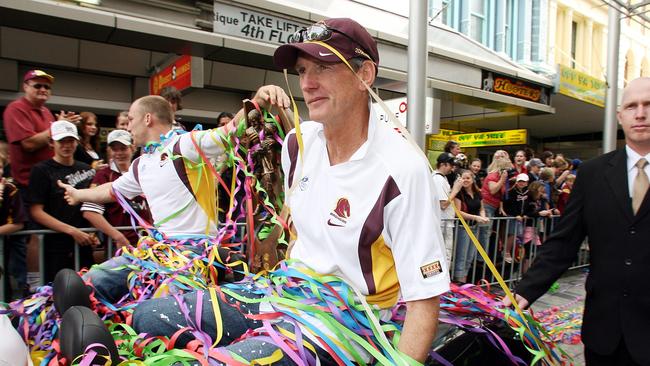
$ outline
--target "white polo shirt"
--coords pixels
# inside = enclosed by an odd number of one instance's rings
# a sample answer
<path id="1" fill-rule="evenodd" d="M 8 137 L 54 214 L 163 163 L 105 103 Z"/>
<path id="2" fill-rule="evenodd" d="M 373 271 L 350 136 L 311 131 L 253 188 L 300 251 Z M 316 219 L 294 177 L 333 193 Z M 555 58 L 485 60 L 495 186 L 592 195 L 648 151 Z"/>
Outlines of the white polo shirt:
<path id="1" fill-rule="evenodd" d="M 183 237 L 209 235 L 213 236 L 217 234 L 216 198 L 214 180 L 211 173 L 203 163 L 191 139 L 191 133 L 179 133 L 173 129 L 162 139 L 161 145 L 152 152 L 145 153 L 136 159 L 126 173 L 113 182 L 113 188 L 130 200 L 143 193 L 148 202 L 154 223 L 160 231 L 169 237 Z M 223 153 L 224 147 L 216 130 L 194 131 L 196 143 L 208 158 L 215 157 Z"/>
<path id="2" fill-rule="evenodd" d="M 366 296 L 367 301 L 382 308 L 392 307 L 401 295 L 405 301 L 424 299 L 439 295 L 449 290 L 449 277 L 440 228 L 440 217 L 434 208 L 433 181 L 426 162 L 398 132 L 377 121 L 371 112 L 367 140 L 347 162 L 330 166 L 322 124 L 309 121 L 301 124 L 305 150 L 303 166 L 299 161 L 295 130 L 289 133 L 283 146 L 282 161 L 285 174 L 285 192 L 289 192 L 290 184 L 298 185 L 288 195 L 287 200 L 297 232 L 297 240 L 291 252 L 291 257 L 299 260 L 320 273 L 340 276 Z"/>

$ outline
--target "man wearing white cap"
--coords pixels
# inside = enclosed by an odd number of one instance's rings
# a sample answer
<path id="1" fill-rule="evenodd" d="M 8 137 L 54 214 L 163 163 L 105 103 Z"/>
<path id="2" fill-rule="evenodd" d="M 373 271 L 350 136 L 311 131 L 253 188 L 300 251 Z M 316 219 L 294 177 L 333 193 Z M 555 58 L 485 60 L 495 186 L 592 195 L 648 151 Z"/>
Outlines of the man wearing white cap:
<path id="1" fill-rule="evenodd" d="M 118 248 L 128 244 L 136 244 L 139 237 L 134 230 L 120 231 L 114 227 L 131 226 L 130 217 L 118 203 L 112 202 L 107 204 L 84 202 L 81 208 L 83 216 L 95 227 L 111 238 L 116 244 Z M 108 166 L 98 171 L 92 181 L 91 187 L 99 186 L 105 183 L 113 182 L 129 170 L 131 159 L 135 150 L 130 133 L 124 130 L 116 129 L 109 133 L 107 139 L 109 155 L 113 157 Z M 142 196 L 138 196 L 128 202 L 144 220 L 150 221 L 150 216 L 146 200 Z"/>
<path id="2" fill-rule="evenodd" d="M 44 270 L 46 283 L 51 281 L 58 270 L 64 268 L 75 268 L 74 247 L 75 243 L 80 246 L 80 264 L 86 268 L 93 264 L 91 245 L 98 244 L 95 236 L 81 231 L 77 228 L 86 226 L 78 206 L 69 206 L 64 199 L 64 191 L 56 183 L 60 180 L 77 188 L 88 188 L 96 172 L 89 165 L 74 160 L 74 152 L 77 146 L 79 139 L 76 126 L 70 122 L 61 120 L 53 123 L 50 128 L 51 138 L 50 143 L 54 152 L 54 157 L 34 165 L 29 180 L 29 192 L 30 214 L 35 222 L 47 228 L 62 233 L 46 235 L 44 240 L 46 261 Z"/>

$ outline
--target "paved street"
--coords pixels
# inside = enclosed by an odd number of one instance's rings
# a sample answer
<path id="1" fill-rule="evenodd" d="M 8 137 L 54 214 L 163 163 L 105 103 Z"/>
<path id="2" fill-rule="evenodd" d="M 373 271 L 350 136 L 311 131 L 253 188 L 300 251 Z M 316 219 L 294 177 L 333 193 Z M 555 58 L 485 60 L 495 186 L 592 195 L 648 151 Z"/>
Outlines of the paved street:
<path id="1" fill-rule="evenodd" d="M 537 313 L 543 312 L 556 307 L 560 310 L 574 311 L 579 308 L 584 304 L 584 299 L 585 293 L 584 284 L 586 277 L 586 272 L 583 270 L 573 270 L 564 275 L 558 282 L 559 286 L 557 290 L 546 294 L 533 304 L 532 308 Z M 584 365 L 583 348 L 582 342 L 575 345 L 560 343 L 560 345 L 574 360 L 574 366 Z"/>

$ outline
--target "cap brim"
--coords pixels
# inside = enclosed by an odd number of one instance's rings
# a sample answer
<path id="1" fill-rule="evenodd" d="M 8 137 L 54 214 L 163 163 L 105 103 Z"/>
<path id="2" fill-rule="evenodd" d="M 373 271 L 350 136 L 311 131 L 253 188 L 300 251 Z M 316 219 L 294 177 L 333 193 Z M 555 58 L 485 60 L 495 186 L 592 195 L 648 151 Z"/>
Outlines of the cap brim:
<path id="1" fill-rule="evenodd" d="M 304 53 L 323 62 L 330 63 L 334 63 L 341 62 L 340 58 L 330 50 L 316 43 L 292 43 L 280 46 L 276 50 L 273 57 L 275 65 L 282 69 L 286 69 L 293 68 L 295 65 L 300 52 Z"/>
<path id="2" fill-rule="evenodd" d="M 67 137 L 72 137 L 76 139 L 77 140 L 79 140 L 79 138 L 78 136 L 71 133 L 62 133 L 64 134 L 57 135 L 56 138 L 54 137 L 51 138 L 55 141 L 59 141 Z"/>
<path id="3" fill-rule="evenodd" d="M 132 143 L 126 140 L 122 139 L 116 139 L 108 143 L 109 146 L 114 143 L 120 143 L 126 146 L 131 146 L 132 144 Z"/>
<path id="4" fill-rule="evenodd" d="M 54 77 L 48 74 L 43 74 L 45 75 L 35 75 L 32 77 L 24 79 L 24 81 L 27 81 L 42 78 L 48 80 L 52 85 L 54 82 Z"/>

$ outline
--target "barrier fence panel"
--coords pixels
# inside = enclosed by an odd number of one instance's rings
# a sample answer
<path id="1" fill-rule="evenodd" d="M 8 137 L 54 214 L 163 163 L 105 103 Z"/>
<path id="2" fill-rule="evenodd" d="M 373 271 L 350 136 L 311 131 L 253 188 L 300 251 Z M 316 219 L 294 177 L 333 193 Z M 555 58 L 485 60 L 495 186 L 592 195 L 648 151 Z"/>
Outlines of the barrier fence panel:
<path id="1" fill-rule="evenodd" d="M 472 227 L 486 252 L 504 280 L 512 288 L 522 277 L 525 272 L 535 260 L 538 248 L 546 239 L 554 227 L 557 217 L 541 218 L 527 222 L 519 221 L 513 217 L 491 217 L 489 225 L 476 225 Z M 467 277 L 467 282 L 486 286 L 498 284 L 496 279 L 475 249 Z M 56 232 L 49 230 L 24 230 L 10 235 L 38 235 L 39 286 L 44 285 L 44 267 L 45 261 L 43 235 Z M 460 232 L 464 229 L 457 219 L 449 219 L 454 222 L 452 253 L 449 269 L 453 279 L 453 271 L 456 259 L 456 251 Z M 589 249 L 586 239 L 580 249 L 576 260 L 570 269 L 582 268 L 589 266 Z M 0 263 L 5 263 L 6 252 L 5 243 L 5 237 L 0 236 Z M 116 250 L 112 239 L 107 237 L 107 258 L 112 257 Z M 8 300 L 5 285 L 8 281 L 6 277 L 0 283 L 0 300 Z M 80 270 L 80 259 L 79 246 L 74 246 L 75 270 Z M 238 222 L 240 239 L 246 236 L 246 225 Z M 82 228 L 83 232 L 97 232 L 96 228 Z M 119 230 L 130 230 L 132 227 L 118 227 Z M 507 252 L 512 260 L 507 260 Z M 474 244 L 469 242 L 470 247 L 474 248 Z M 4 276 L 9 276 L 5 270 Z"/>
<path id="2" fill-rule="evenodd" d="M 478 233 L 477 238 L 500 275 L 512 289 L 532 264 L 536 257 L 538 249 L 552 231 L 558 217 L 546 217 L 534 219 L 518 220 L 514 217 L 493 217 L 488 225 L 478 225 Z M 473 253 L 472 264 L 468 271 L 467 282 L 485 286 L 490 286 L 498 284 L 496 278 L 476 250 L 474 248 Z M 589 256 L 588 239 L 585 239 L 578 252 L 576 260 L 569 269 L 583 268 L 589 266 Z M 452 258 L 449 267 L 453 279 L 459 233 L 463 228 L 458 219 L 449 219 L 443 221 L 454 221 Z M 471 243 L 472 249 L 475 245 Z"/>

